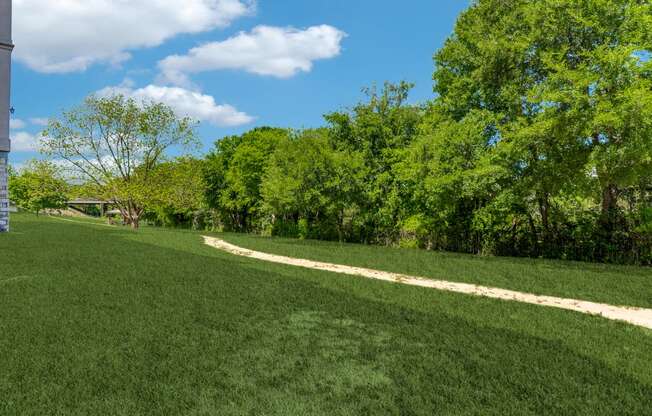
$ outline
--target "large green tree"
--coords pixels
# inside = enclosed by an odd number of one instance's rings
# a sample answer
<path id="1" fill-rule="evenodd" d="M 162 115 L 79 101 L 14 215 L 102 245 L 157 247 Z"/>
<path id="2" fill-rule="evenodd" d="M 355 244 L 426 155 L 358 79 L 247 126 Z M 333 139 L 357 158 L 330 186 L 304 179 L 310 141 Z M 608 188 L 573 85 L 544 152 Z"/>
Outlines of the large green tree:
<path id="1" fill-rule="evenodd" d="M 474 228 L 474 216 L 478 209 L 484 206 L 500 192 L 508 174 L 496 161 L 496 154 L 492 150 L 491 140 L 495 133 L 495 120 L 490 111 L 475 110 L 459 121 L 452 118 L 435 105 L 427 112 L 418 138 L 405 150 L 396 170 L 400 185 L 404 195 L 402 199 L 405 215 L 401 225 L 402 237 L 416 237 L 418 245 L 430 248 L 472 252 L 478 252 L 482 249 Z"/>
<path id="2" fill-rule="evenodd" d="M 51 120 L 43 135 L 41 149 L 47 156 L 65 160 L 73 173 L 79 178 L 94 184 L 103 197 L 115 203 L 128 223 L 134 228 L 138 228 L 141 218 L 145 212 L 147 202 L 155 184 L 151 174 L 164 159 L 166 151 L 173 147 L 185 148 L 197 143 L 193 123 L 190 119 L 178 117 L 171 108 L 161 103 L 140 103 L 120 95 L 105 98 L 91 96 L 80 106 L 64 113 L 58 118 Z"/>
<path id="3" fill-rule="evenodd" d="M 367 100 L 356 105 L 349 111 L 341 111 L 327 114 L 326 119 L 329 124 L 331 141 L 335 149 L 347 152 L 355 152 L 361 154 L 365 168 L 364 186 L 362 190 L 364 196 L 359 219 L 360 241 L 391 243 L 396 237 L 401 216 L 403 196 L 394 171 L 394 166 L 400 161 L 402 150 L 414 140 L 424 111 L 422 106 L 408 104 L 408 95 L 414 84 L 402 82 L 397 84 L 386 83 L 380 91 L 375 87 L 363 90 L 367 96 Z"/>
<path id="4" fill-rule="evenodd" d="M 475 110 L 489 111 L 496 119 L 496 133 L 492 140 L 496 152 L 501 154 L 503 166 L 511 171 L 513 180 L 505 189 L 537 224 L 532 231 L 544 247 L 558 247 L 555 237 L 567 219 L 559 212 L 568 200 L 567 196 L 595 198 L 599 208 L 598 226 L 607 240 L 611 240 L 617 228 L 626 232 L 631 228 L 623 224 L 623 207 L 620 196 L 649 173 L 652 148 L 650 77 L 652 72 L 649 57 L 652 47 L 650 34 L 652 6 L 648 1 L 626 0 L 535 0 L 478 0 L 460 16 L 453 35 L 436 55 L 435 87 L 441 107 L 456 120 L 462 120 Z"/>
<path id="5" fill-rule="evenodd" d="M 205 163 L 206 198 L 225 228 L 332 239 L 406 245 L 477 253 L 652 263 L 652 30 L 652 5 L 646 0 L 476 0 L 461 14 L 451 37 L 435 56 L 435 99 L 423 105 L 409 103 L 411 84 L 405 82 L 364 89 L 368 98 L 349 109 L 326 114 L 327 127 L 299 132 L 266 127 L 220 140 Z"/>
<path id="6" fill-rule="evenodd" d="M 365 169 L 361 155 L 355 152 L 346 152 L 332 148 L 326 129 L 300 131 L 290 139 L 280 144 L 270 161 L 261 185 L 261 193 L 268 211 L 272 217 L 273 232 L 284 233 L 284 227 L 302 225 L 296 229 L 299 236 L 325 239 L 336 238 L 341 241 L 351 236 L 351 227 L 355 217 L 358 213 Z"/>

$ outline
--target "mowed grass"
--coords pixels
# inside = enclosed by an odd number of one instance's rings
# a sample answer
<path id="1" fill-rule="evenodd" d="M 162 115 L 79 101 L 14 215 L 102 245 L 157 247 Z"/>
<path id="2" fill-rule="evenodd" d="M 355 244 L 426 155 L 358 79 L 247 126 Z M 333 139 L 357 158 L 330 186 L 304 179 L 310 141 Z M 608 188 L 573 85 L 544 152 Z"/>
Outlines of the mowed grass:
<path id="1" fill-rule="evenodd" d="M 461 295 L 255 261 L 226 254 L 202 244 L 201 234 L 148 228 L 137 231 L 16 214 L 12 233 L 0 236 L 0 415 L 336 415 L 533 414 L 639 415 L 652 414 L 652 331 L 572 312 Z M 296 256 L 309 258 L 311 251 L 297 243 Z M 382 265 L 389 251 L 379 249 L 375 264 Z"/>
<path id="2" fill-rule="evenodd" d="M 287 256 L 376 269 L 437 279 L 491 286 L 537 294 L 556 296 L 620 305 L 652 308 L 652 268 L 522 258 L 486 257 L 462 254 L 328 242 L 279 238 L 268 238 L 250 235 L 229 233 L 219 233 L 214 235 L 239 246 L 259 251 Z"/>

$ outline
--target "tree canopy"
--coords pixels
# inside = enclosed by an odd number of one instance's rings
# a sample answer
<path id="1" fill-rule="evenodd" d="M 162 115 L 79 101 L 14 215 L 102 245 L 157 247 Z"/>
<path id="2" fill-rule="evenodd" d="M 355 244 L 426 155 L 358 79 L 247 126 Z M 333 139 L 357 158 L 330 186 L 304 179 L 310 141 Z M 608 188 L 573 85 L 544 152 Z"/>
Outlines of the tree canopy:
<path id="1" fill-rule="evenodd" d="M 459 17 L 452 35 L 434 57 L 435 98 L 424 106 L 409 103 L 411 84 L 404 82 L 365 89 L 367 99 L 349 110 L 326 114 L 326 128 L 295 133 L 262 152 L 252 150 L 250 140 L 229 138 L 219 142 L 221 166 L 239 163 L 240 170 L 206 179 L 209 184 L 234 183 L 234 178 L 250 178 L 248 192 L 224 194 L 212 205 L 223 209 L 243 200 L 258 213 L 244 229 L 274 233 L 387 244 L 396 244 L 476 253 L 555 257 L 590 260 L 652 262 L 651 240 L 652 158 L 652 5 L 645 1 L 625 0 L 535 0 L 477 0 Z M 260 162 L 244 165 L 239 161 L 245 152 Z M 209 189 L 209 199 L 218 194 Z"/>

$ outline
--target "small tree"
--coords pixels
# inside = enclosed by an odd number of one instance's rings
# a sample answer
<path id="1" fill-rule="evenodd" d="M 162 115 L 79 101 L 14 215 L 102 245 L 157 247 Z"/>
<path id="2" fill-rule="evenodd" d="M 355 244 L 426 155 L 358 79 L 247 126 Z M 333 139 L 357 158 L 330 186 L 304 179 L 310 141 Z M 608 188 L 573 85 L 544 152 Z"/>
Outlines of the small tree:
<path id="1" fill-rule="evenodd" d="M 47 155 L 67 161 L 71 169 L 82 178 L 95 184 L 103 197 L 115 203 L 125 219 L 133 228 L 137 228 L 155 183 L 152 173 L 162 161 L 167 150 L 175 146 L 187 147 L 196 142 L 193 122 L 188 118 L 179 118 L 170 107 L 160 103 L 142 103 L 117 95 L 109 98 L 88 97 L 80 107 L 64 112 L 59 119 L 51 120 L 43 135 L 41 144 L 42 150 Z"/>
<path id="2" fill-rule="evenodd" d="M 10 176 L 9 190 L 10 198 L 15 204 L 23 209 L 34 212 L 38 215 L 43 209 L 57 209 L 65 207 L 68 199 L 69 186 L 62 177 L 60 168 L 50 162 L 33 160 L 26 165 L 26 166 L 20 173 L 12 172 Z"/>
<path id="3" fill-rule="evenodd" d="M 160 164 L 153 173 L 153 180 L 157 183 L 147 202 L 147 211 L 156 215 L 156 220 L 164 225 L 171 225 L 175 226 L 194 221 L 198 212 L 205 208 L 205 191 L 206 187 L 202 173 L 203 161 L 188 157 L 181 157 L 174 160 Z"/>

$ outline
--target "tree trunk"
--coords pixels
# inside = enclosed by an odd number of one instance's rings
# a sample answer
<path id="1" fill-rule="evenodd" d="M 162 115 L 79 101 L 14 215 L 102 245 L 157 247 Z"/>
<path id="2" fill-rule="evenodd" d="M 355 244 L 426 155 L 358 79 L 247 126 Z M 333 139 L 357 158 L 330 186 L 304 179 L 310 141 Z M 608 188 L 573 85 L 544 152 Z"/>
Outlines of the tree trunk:
<path id="1" fill-rule="evenodd" d="M 597 170 L 597 175 L 600 182 L 602 184 L 606 183 L 602 190 L 601 213 L 600 221 L 605 231 L 611 232 L 615 224 L 615 220 L 617 212 L 617 207 L 619 192 L 618 187 L 610 181 L 608 175 L 607 176 L 598 165 Z M 592 138 L 592 142 L 594 147 L 600 146 L 600 135 L 596 133 Z"/>
<path id="2" fill-rule="evenodd" d="M 532 248 L 531 246 L 532 253 L 536 256 L 540 255 L 538 231 L 533 217 L 528 209 L 527 215 L 528 219 L 528 224 L 531 231 L 529 236 L 531 240 Z"/>
<path id="3" fill-rule="evenodd" d="M 549 195 L 545 192 L 539 199 L 539 210 L 541 217 L 543 229 L 543 254 L 548 256 L 552 246 L 551 243 L 551 237 L 549 217 L 550 210 Z"/>
<path id="4" fill-rule="evenodd" d="M 611 183 L 603 188 L 602 192 L 601 215 L 601 221 L 605 230 L 612 231 L 615 223 L 615 218 L 617 214 L 617 209 L 619 190 L 617 186 Z"/>
<path id="5" fill-rule="evenodd" d="M 547 235 L 549 231 L 549 203 L 548 196 L 549 195 L 545 194 L 539 198 L 539 209 L 542 220 L 543 230 L 544 228 L 545 235 Z"/>
<path id="6" fill-rule="evenodd" d="M 602 194 L 602 214 L 606 216 L 611 213 L 617 208 L 618 196 L 618 190 L 616 186 L 612 184 L 609 184 L 603 189 Z"/>
<path id="7" fill-rule="evenodd" d="M 130 224 L 132 229 L 137 229 L 139 228 L 139 224 L 142 211 L 137 208 L 132 204 L 130 204 L 130 213 L 129 211 L 130 219 Z"/>
<path id="8" fill-rule="evenodd" d="M 338 213 L 337 227 L 338 237 L 339 242 L 343 242 L 344 228 L 344 211 L 342 208 Z"/>
<path id="9" fill-rule="evenodd" d="M 133 201 L 129 200 L 127 203 L 127 213 L 126 211 L 128 223 L 132 229 L 139 229 L 139 223 L 142 212 Z"/>

